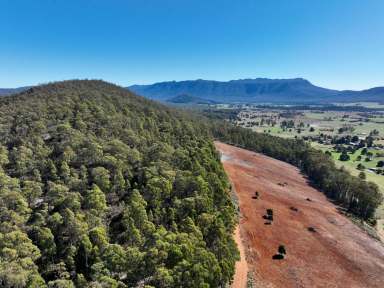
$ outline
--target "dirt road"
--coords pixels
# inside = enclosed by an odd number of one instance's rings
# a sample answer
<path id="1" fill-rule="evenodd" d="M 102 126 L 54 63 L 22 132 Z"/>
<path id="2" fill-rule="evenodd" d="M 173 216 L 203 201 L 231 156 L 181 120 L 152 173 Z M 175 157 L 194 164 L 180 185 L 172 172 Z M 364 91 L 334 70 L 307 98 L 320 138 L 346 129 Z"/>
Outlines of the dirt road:
<path id="1" fill-rule="evenodd" d="M 311 187 L 296 168 L 288 164 L 262 155 L 221 143 L 217 142 L 216 147 L 223 155 L 222 159 L 224 167 L 233 184 L 239 200 L 240 210 L 243 216 L 240 225 L 247 255 L 248 268 L 255 273 L 256 287 L 344 287 L 348 288 L 357 287 L 384 287 L 384 246 L 379 242 L 371 238 L 344 216 L 338 213 L 335 205 L 328 201 L 322 193 Z M 271 259 L 277 252 L 279 245 L 284 245 L 286 250 L 286 257 L 282 260 Z M 269 221 L 262 218 L 266 213 L 266 209 L 273 209 L 273 222 L 268 226 Z M 258 200 L 252 198 L 256 191 L 260 192 Z"/>

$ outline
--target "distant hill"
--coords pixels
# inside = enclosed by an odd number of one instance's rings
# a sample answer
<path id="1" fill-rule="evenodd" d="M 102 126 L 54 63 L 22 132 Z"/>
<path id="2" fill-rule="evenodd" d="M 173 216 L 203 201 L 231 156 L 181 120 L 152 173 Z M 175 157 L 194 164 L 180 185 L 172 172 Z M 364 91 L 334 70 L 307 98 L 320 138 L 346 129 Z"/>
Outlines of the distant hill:
<path id="1" fill-rule="evenodd" d="M 150 85 L 135 85 L 128 87 L 132 91 L 149 98 L 163 101 L 181 94 L 186 94 L 191 96 L 205 99 L 209 99 L 213 101 L 229 103 L 233 102 L 294 103 L 318 103 L 341 102 L 369 101 L 372 102 L 384 102 L 384 87 L 380 87 L 359 91 L 343 91 L 328 89 L 316 86 L 307 80 L 301 78 L 289 79 L 274 79 L 259 78 L 255 79 L 233 80 L 227 82 L 204 80 L 174 81 L 157 83 Z"/>
<path id="2" fill-rule="evenodd" d="M 26 87 L 12 88 L 0 88 L 0 96 L 6 96 L 22 92 L 28 89 L 29 88 L 31 87 L 27 86 Z"/>
<path id="3" fill-rule="evenodd" d="M 341 99 L 353 99 L 354 101 L 358 101 L 379 102 L 384 102 L 384 87 L 376 87 L 369 89 L 360 91 L 356 91 L 348 90 L 342 91 L 336 96 Z"/>
<path id="4" fill-rule="evenodd" d="M 177 104 L 214 104 L 218 103 L 218 102 L 211 100 L 185 94 L 181 94 L 166 100 L 166 102 Z"/>

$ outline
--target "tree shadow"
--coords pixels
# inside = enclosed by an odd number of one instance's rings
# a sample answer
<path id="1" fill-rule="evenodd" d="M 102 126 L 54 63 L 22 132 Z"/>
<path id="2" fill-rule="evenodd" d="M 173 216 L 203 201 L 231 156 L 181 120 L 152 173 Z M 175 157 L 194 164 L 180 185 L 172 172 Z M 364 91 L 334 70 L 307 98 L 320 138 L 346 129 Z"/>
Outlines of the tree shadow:
<path id="1" fill-rule="evenodd" d="M 284 255 L 280 254 L 276 254 L 272 256 L 272 259 L 275 260 L 283 260 L 284 259 Z"/>

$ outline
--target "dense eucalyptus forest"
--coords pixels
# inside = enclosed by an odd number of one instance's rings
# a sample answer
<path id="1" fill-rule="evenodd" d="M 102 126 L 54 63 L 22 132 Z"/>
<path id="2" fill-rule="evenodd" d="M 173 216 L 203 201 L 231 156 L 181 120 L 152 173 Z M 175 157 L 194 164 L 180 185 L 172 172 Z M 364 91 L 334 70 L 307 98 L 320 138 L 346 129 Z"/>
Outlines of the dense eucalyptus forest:
<path id="1" fill-rule="evenodd" d="M 328 155 L 319 150 L 313 149 L 301 139 L 287 139 L 254 132 L 249 129 L 234 126 L 230 124 L 220 121 L 212 125 L 212 133 L 218 139 L 224 142 L 248 149 L 253 151 L 262 153 L 271 157 L 287 162 L 296 166 L 302 170 L 313 184 L 327 195 L 331 199 L 335 200 L 337 204 L 343 207 L 350 213 L 362 219 L 374 222 L 374 214 L 376 209 L 384 199 L 375 183 L 369 182 L 352 175 L 346 170 L 337 168 L 332 158 Z"/>
<path id="2" fill-rule="evenodd" d="M 178 111 L 134 95 L 126 90 L 103 81 L 62 81 L 32 88 L 19 95 L 0 98 L 0 287 L 58 287 L 222 287 L 232 279 L 238 252 L 232 236 L 236 221 L 235 210 L 230 198 L 228 181 L 212 142 L 209 129 L 205 126 Z"/>

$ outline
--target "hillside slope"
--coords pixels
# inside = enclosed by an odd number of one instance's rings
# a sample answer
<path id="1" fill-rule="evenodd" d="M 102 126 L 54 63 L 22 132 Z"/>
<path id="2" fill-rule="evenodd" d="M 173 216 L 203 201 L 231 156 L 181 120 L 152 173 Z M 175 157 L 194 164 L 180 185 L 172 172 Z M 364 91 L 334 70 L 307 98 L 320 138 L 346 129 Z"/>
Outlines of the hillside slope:
<path id="1" fill-rule="evenodd" d="M 308 183 L 308 179 L 294 166 L 263 155 L 222 143 L 217 142 L 216 146 L 221 151 L 224 166 L 227 173 L 230 178 L 238 199 L 239 207 L 242 216 L 240 224 L 249 267 L 254 273 L 256 287 L 294 288 L 301 287 L 359 287 L 382 288 L 384 281 L 383 269 L 384 265 L 384 247 L 382 243 L 371 237 L 341 213 L 338 206 L 331 202 L 319 191 Z M 286 257 L 281 260 L 274 260 L 279 245 L 284 245 L 286 252 Z M 271 209 L 273 217 L 268 224 L 262 217 L 267 209 Z M 253 199 L 256 190 L 260 196 Z M 242 288 L 247 286 L 238 286 Z"/>
<path id="2" fill-rule="evenodd" d="M 169 98 L 182 94 L 187 94 L 196 97 L 227 103 L 235 102 L 290 103 L 320 103 L 343 102 L 366 101 L 384 102 L 384 88 L 380 87 L 359 91 L 341 91 L 328 89 L 316 86 L 306 80 L 301 78 L 291 79 L 274 79 L 258 78 L 256 79 L 234 80 L 226 82 L 202 80 L 160 82 L 150 85 L 135 85 L 127 87 L 132 91 L 149 98 L 163 101 Z"/>
<path id="3" fill-rule="evenodd" d="M 0 99 L 0 220 L 0 287 L 129 287 L 149 285 L 156 287 L 218 287 L 231 280 L 238 254 L 232 235 L 235 223 L 233 206 L 229 196 L 229 185 L 212 142 L 206 130 L 184 115 L 164 106 L 134 95 L 122 88 L 100 81 L 66 81 L 32 88 L 20 94 Z"/>

